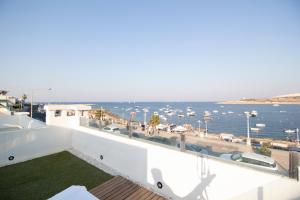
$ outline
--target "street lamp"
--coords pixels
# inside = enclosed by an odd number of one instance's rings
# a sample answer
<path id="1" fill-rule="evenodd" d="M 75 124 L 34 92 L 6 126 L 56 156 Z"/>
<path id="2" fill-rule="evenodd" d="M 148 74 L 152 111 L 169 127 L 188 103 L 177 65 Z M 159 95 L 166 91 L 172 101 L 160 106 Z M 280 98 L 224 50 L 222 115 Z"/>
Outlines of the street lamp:
<path id="1" fill-rule="evenodd" d="M 199 134 L 201 132 L 201 128 L 200 130 L 201 126 L 201 120 L 196 121 L 199 123 Z"/>
<path id="2" fill-rule="evenodd" d="M 131 112 L 130 114 L 131 118 L 130 116 L 129 129 L 129 138 L 132 138 L 132 123 L 133 119 L 136 114 L 136 112 Z"/>
<path id="3" fill-rule="evenodd" d="M 209 121 L 205 120 L 205 128 L 206 126 L 205 131 L 205 135 L 207 138 L 208 131 L 207 122 Z"/>
<path id="4" fill-rule="evenodd" d="M 38 89 L 34 90 L 31 90 L 31 110 L 30 115 L 32 119 L 33 111 L 33 96 L 34 92 L 41 90 L 45 90 L 43 89 Z M 49 91 L 53 89 L 51 88 L 46 89 Z"/>
<path id="5" fill-rule="evenodd" d="M 144 124 L 146 128 L 147 120 L 146 122 L 147 112 L 149 112 L 149 110 L 145 108 L 143 109 L 144 113 Z"/>
<path id="6" fill-rule="evenodd" d="M 250 116 L 253 116 L 249 113 L 251 112 L 245 111 L 247 112 L 243 112 L 246 114 L 247 122 L 247 145 L 250 145 L 251 146 L 250 129 Z"/>
<path id="7" fill-rule="evenodd" d="M 299 145 L 299 128 L 296 129 L 297 139 L 297 145 Z"/>

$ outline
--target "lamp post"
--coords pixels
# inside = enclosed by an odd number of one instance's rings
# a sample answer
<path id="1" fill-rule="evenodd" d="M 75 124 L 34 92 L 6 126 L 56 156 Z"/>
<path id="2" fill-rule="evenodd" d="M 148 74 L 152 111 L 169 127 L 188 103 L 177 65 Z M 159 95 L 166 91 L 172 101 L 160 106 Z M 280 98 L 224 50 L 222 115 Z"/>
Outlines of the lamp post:
<path id="1" fill-rule="evenodd" d="M 297 145 L 299 145 L 299 128 L 296 129 L 297 139 Z"/>
<path id="2" fill-rule="evenodd" d="M 132 123 L 133 119 L 136 114 L 135 112 L 131 112 L 130 114 L 131 118 L 130 116 L 129 129 L 129 138 L 132 138 Z"/>
<path id="3" fill-rule="evenodd" d="M 205 131 L 205 135 L 207 138 L 208 131 L 207 120 L 205 120 L 205 128 L 206 126 Z"/>
<path id="4" fill-rule="evenodd" d="M 201 120 L 198 120 L 199 126 L 199 134 L 201 131 Z"/>
<path id="5" fill-rule="evenodd" d="M 245 112 L 247 120 L 247 145 L 251 145 L 250 130 L 250 116 L 251 116 L 249 112 Z"/>
<path id="6" fill-rule="evenodd" d="M 147 116 L 147 112 L 149 112 L 149 110 L 145 108 L 143 109 L 144 113 L 144 122 L 145 128 L 147 124 L 147 119 L 146 121 Z"/>
<path id="7" fill-rule="evenodd" d="M 44 90 L 42 89 L 38 89 L 34 90 L 31 90 L 31 105 L 30 112 L 31 110 L 30 115 L 31 119 L 32 118 L 33 112 L 33 96 L 34 92 L 41 90 Z M 51 88 L 46 89 L 49 91 L 53 89 Z"/>

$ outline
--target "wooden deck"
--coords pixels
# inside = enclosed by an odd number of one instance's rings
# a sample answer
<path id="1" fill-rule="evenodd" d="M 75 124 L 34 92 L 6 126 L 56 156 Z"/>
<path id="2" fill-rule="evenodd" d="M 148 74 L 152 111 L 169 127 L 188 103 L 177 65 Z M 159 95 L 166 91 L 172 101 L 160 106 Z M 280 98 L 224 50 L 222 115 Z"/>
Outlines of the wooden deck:
<path id="1" fill-rule="evenodd" d="M 88 191 L 101 200 L 166 200 L 166 199 L 140 186 L 122 177 L 118 176 L 116 176 L 108 181 Z"/>

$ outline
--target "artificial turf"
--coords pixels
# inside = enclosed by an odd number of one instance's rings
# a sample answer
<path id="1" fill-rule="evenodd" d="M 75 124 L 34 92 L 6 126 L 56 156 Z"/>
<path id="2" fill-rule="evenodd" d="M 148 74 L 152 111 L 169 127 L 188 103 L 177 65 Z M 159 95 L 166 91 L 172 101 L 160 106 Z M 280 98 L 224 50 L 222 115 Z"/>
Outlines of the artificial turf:
<path id="1" fill-rule="evenodd" d="M 0 168 L 0 199 L 11 199 L 15 200 L 20 199 L 47 199 L 67 188 L 72 185 L 80 185 L 85 186 L 88 190 L 112 178 L 112 176 L 87 163 L 68 152 L 65 151 L 60 153 L 50 155 L 24 162 Z"/>

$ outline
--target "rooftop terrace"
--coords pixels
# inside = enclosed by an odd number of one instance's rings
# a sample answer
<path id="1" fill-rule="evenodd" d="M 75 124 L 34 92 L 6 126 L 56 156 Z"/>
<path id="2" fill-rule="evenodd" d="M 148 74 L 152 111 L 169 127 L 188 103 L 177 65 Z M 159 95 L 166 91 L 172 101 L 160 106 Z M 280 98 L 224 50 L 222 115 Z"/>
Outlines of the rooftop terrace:
<path id="1" fill-rule="evenodd" d="M 104 194 L 97 186 L 108 180 L 111 176 L 106 179 L 102 177 L 104 173 L 101 169 L 113 175 L 119 175 L 133 182 L 139 186 L 133 184 L 125 185 L 133 190 L 141 186 L 165 197 L 176 199 L 242 199 L 246 200 L 259 199 L 300 199 L 299 182 L 280 175 L 256 169 L 196 152 L 182 152 L 175 148 L 160 145 L 120 134 L 114 134 L 83 126 L 74 123 L 70 124 L 70 128 L 63 128 L 52 125 L 48 126 L 39 124 L 25 116 L 20 116 L 16 118 L 12 116 L 1 116 L 0 120 L 1 124 L 21 122 L 23 128 L 18 130 L 0 131 L 0 166 L 5 166 L 0 169 L 0 199 L 42 199 L 47 198 L 63 190 L 72 185 L 82 185 L 95 194 L 101 193 L 101 195 L 108 196 L 108 199 L 113 199 L 120 188 L 110 188 L 111 192 Z M 58 151 L 71 157 L 65 160 L 55 156 Z M 155 195 L 140 189 L 141 195 L 146 193 L 147 198 Z M 101 182 L 93 182 L 96 173 L 100 173 L 97 180 Z M 82 160 L 86 161 L 97 168 L 91 166 Z M 36 197 L 33 195 L 42 195 Z M 76 163 L 73 159 L 80 163 Z M 90 189 L 95 187 L 98 189 Z"/>
<path id="2" fill-rule="evenodd" d="M 0 199 L 7 199 L 5 200 L 14 199 L 47 199 L 60 192 L 72 185 L 83 185 L 89 190 L 114 177 L 80 159 L 66 151 L 59 153 L 50 155 L 24 162 L 0 168 Z"/>

